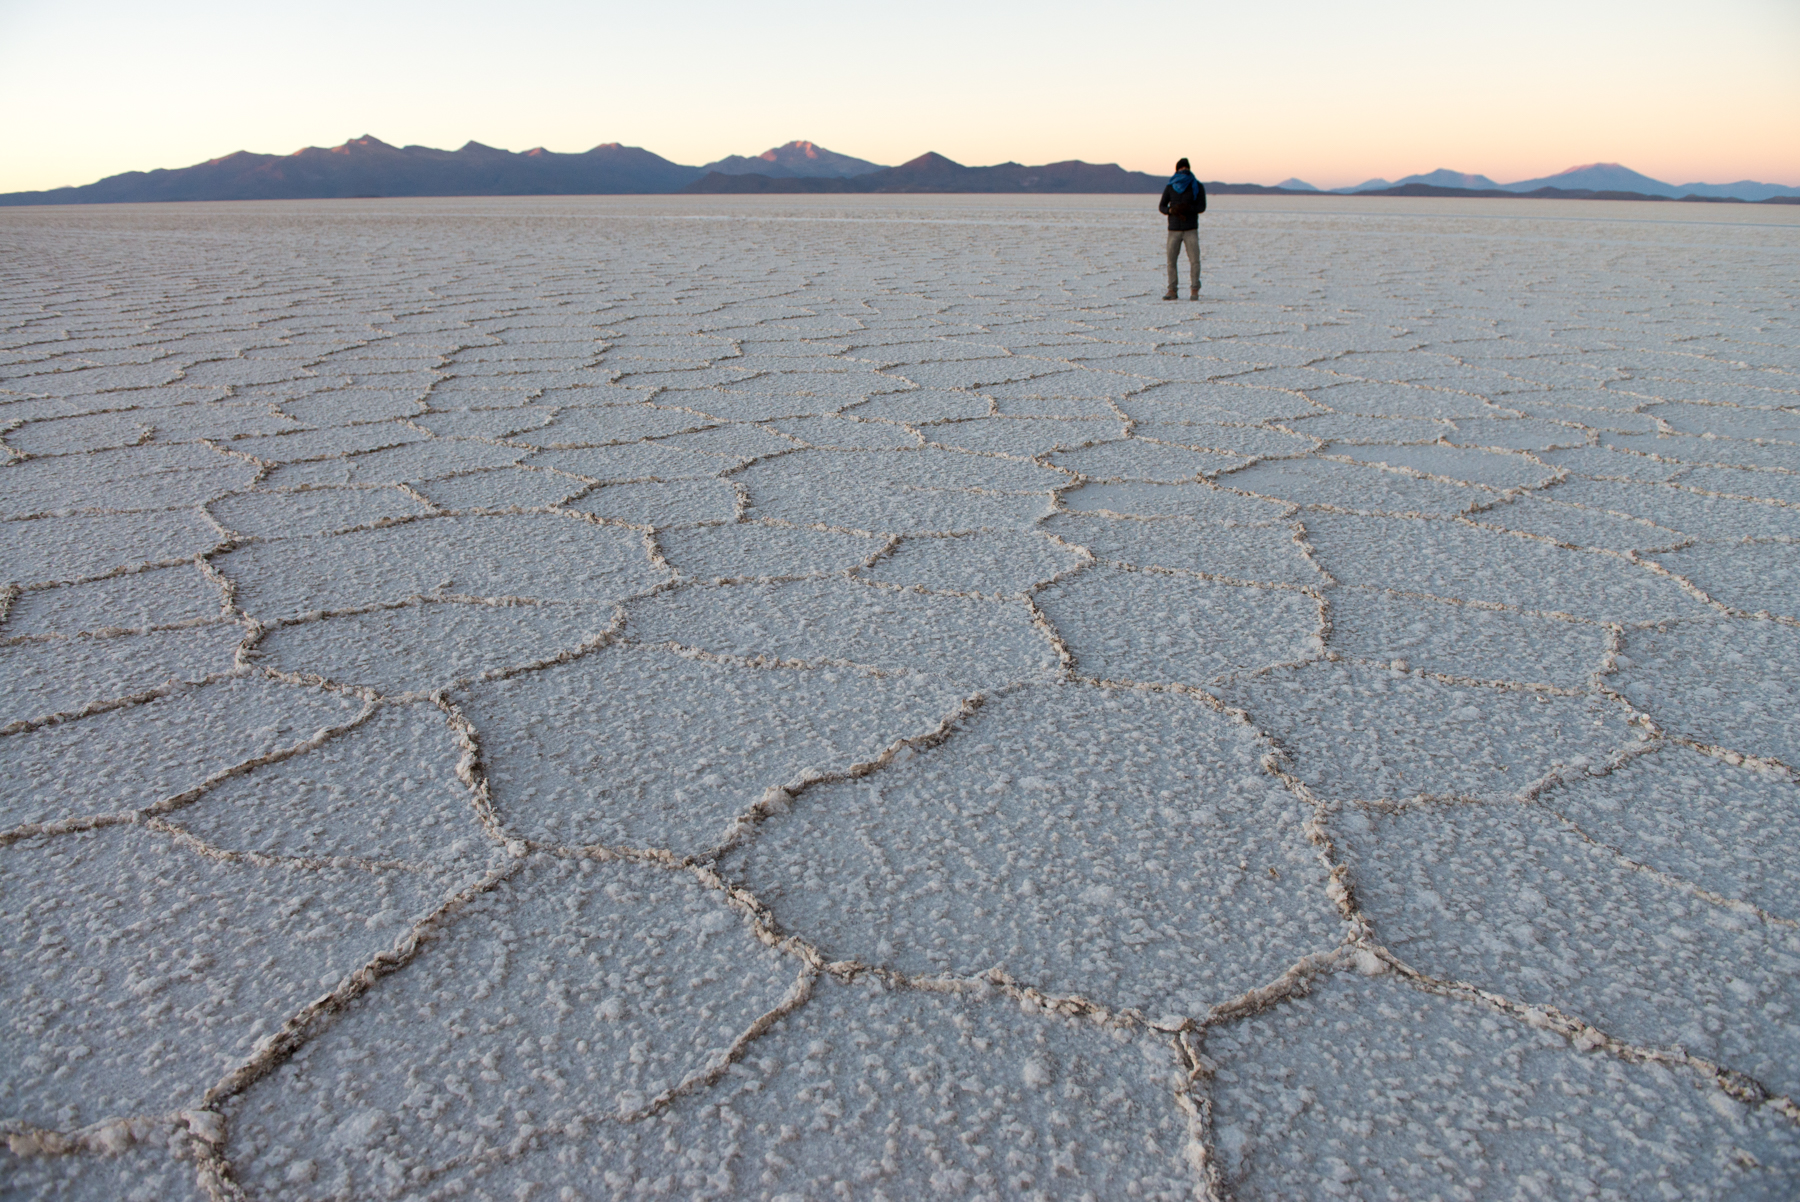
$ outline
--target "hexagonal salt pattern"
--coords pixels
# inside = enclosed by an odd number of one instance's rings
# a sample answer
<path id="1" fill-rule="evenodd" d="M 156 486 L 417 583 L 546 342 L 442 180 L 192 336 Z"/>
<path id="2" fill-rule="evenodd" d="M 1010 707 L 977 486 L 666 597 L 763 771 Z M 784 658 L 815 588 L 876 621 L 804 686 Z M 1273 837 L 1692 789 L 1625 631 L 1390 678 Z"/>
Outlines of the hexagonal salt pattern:
<path id="1" fill-rule="evenodd" d="M 965 690 L 939 677 L 830 666 L 820 670 L 701 661 L 654 648 L 617 647 L 565 665 L 473 687 L 456 698 L 481 737 L 493 805 L 507 830 L 543 841 L 668 849 L 678 855 L 697 854 L 725 842 L 769 790 L 797 789 L 814 780 L 873 765 L 908 740 L 929 736 L 962 710 Z"/>
<path id="2" fill-rule="evenodd" d="M 994 968 L 1053 995 L 1075 994 L 1106 1005 L 1197 1014 L 1278 976 L 1298 950 L 1326 950 L 1342 939 L 1343 926 L 1325 891 L 1326 875 L 1306 832 L 1312 812 L 1257 766 L 1266 749 L 1244 725 L 1188 696 L 1055 685 L 1012 690 L 983 704 L 954 738 L 869 777 L 810 788 L 784 813 L 766 820 L 760 838 L 722 861 L 723 871 L 769 905 L 776 923 L 820 945 L 826 952 L 917 974 L 975 975 Z"/>
<path id="3" fill-rule="evenodd" d="M 285 1064 L 253 1085 L 230 1109 L 239 1175 L 261 1195 L 305 1198 L 362 1195 L 487 1167 L 539 1142 L 578 1138 L 589 1123 L 604 1127 L 634 1118 L 675 1090 L 697 1088 L 728 1067 L 734 1046 L 795 989 L 797 965 L 757 941 L 722 893 L 702 887 L 691 874 L 617 861 L 540 858 L 476 900 L 401 973 L 377 984 Z"/>
<path id="4" fill-rule="evenodd" d="M 12 998 L 1 1034 L 6 1051 L 0 1089 L 9 1117 L 43 1128 L 76 1128 L 103 1120 L 194 1107 L 212 1087 L 290 1017 L 388 947 L 439 900 L 431 878 L 402 870 L 222 854 L 162 832 L 118 827 L 14 842 L 0 850 L 5 972 Z"/>
<path id="5" fill-rule="evenodd" d="M 1207 299 L 1161 303 L 1156 218 L 1139 196 L 345 200 L 209 207 L 0 209 L 0 814 L 0 1194 L 50 1198 L 829 1198 L 1790 1197 L 1800 1192 L 1796 658 L 1800 381 L 1781 210 L 1559 202 L 1295 201 L 1221 196 L 1207 217 Z M 691 266 L 703 230 L 728 230 L 730 252 Z"/>

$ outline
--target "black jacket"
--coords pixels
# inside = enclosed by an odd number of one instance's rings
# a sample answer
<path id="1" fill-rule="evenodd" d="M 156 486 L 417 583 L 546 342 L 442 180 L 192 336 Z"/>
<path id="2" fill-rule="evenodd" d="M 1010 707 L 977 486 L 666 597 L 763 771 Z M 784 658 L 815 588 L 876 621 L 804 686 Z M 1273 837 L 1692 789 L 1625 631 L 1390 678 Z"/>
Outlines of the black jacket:
<path id="1" fill-rule="evenodd" d="M 1189 176 L 1193 179 L 1192 190 L 1176 193 L 1172 185 L 1166 185 L 1159 204 L 1159 211 L 1168 217 L 1168 230 L 1173 231 L 1197 230 L 1198 216 L 1206 211 L 1206 197 L 1203 185 L 1196 178 Z"/>

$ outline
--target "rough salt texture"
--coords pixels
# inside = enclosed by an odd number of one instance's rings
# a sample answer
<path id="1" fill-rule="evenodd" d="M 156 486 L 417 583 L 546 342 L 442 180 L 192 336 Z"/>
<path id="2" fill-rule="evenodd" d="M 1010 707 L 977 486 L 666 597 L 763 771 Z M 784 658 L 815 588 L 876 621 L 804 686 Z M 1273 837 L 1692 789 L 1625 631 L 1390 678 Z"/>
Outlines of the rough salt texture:
<path id="1" fill-rule="evenodd" d="M 873 777 L 811 789 L 785 814 L 768 820 L 759 839 L 724 860 L 725 871 L 767 903 L 782 926 L 814 937 L 828 953 L 915 973 L 975 974 L 994 968 L 1054 992 L 1194 1015 L 1279 975 L 1298 950 L 1327 950 L 1341 939 L 1341 920 L 1322 890 L 1325 874 L 1303 829 L 1312 812 L 1256 767 L 1261 747 L 1248 729 L 1189 697 L 1057 685 L 1017 690 L 988 702 L 964 727 L 964 737 L 917 754 Z"/>
<path id="2" fill-rule="evenodd" d="M 1660 625 L 1628 633 L 1616 678 L 1622 694 L 1647 711 L 1667 733 L 1741 753 L 1775 760 L 1791 769 L 1800 768 L 1800 723 L 1794 719 L 1800 703 L 1800 627 L 1776 621 L 1720 618 Z"/>
<path id="3" fill-rule="evenodd" d="M 1631 730 L 1620 707 L 1601 698 L 1443 680 L 1420 671 L 1345 663 L 1318 662 L 1234 681 L 1220 689 L 1220 695 L 1274 737 L 1291 757 L 1292 771 L 1323 799 L 1394 801 L 1421 796 L 1448 796 L 1492 800 L 1519 795 L 1564 767 L 1585 768 L 1639 745 L 1648 735 Z"/>
<path id="4" fill-rule="evenodd" d="M 633 864 L 547 858 L 529 862 L 513 877 L 478 900 L 404 972 L 358 1000 L 327 1033 L 245 1093 L 230 1110 L 241 1178 L 258 1193 L 287 1197 L 375 1196 L 410 1177 L 422 1181 L 519 1155 L 535 1142 L 577 1137 L 588 1123 L 608 1126 L 638 1114 L 661 1095 L 724 1068 L 734 1043 L 785 998 L 797 976 L 794 964 L 757 941 L 721 895 L 685 875 Z"/>
<path id="5" fill-rule="evenodd" d="M 115 1125 L 106 1129 L 86 1156 L 0 1156 L 0 1185 L 17 1197 L 65 1202 L 209 1202 L 209 1193 L 196 1169 L 196 1143 L 182 1123 L 147 1122 Z"/>
<path id="6" fill-rule="evenodd" d="M 1063 635 L 1082 676 L 1117 682 L 1178 682 L 1200 686 L 1240 672 L 1308 659 L 1319 651 L 1319 603 L 1315 597 L 1297 590 L 1265 590 L 1157 572 L 1128 572 L 1109 567 L 1097 567 L 1042 591 L 1039 604 Z"/>
<path id="7" fill-rule="evenodd" d="M 1050 1016 L 985 988 L 960 994 L 886 989 L 865 980 L 845 987 L 826 978 L 801 1008 L 777 1020 L 711 1088 L 686 1093 L 653 1117 L 626 1124 L 594 1111 L 579 1124 L 539 1131 L 505 1146 L 444 1171 L 446 1193 L 460 1185 L 479 1198 L 523 1197 L 870 1198 L 1128 1197 L 1173 1202 L 1193 1197 L 1192 1134 L 1186 1111 L 1175 1103 L 1187 1076 L 1169 1035 Z M 305 1185 L 291 1197 L 342 1196 Z"/>
<path id="8" fill-rule="evenodd" d="M 1800 1161 L 1800 1143 L 1790 1122 L 1734 1106 L 1717 1107 L 1686 1075 L 1574 1049 L 1564 1039 L 1456 1002 L 1407 989 L 1389 976 L 1371 980 L 1338 978 L 1315 992 L 1209 1038 L 1206 1051 L 1221 1067 L 1211 1082 L 1214 1138 L 1225 1183 L 1238 1198 L 1344 1197 L 1349 1198 L 1777 1198 L 1789 1195 Z"/>
<path id="9" fill-rule="evenodd" d="M 13 998 L 3 1027 L 9 1051 L 0 1088 L 8 1115 L 38 1127 L 69 1127 L 195 1105 L 209 1087 L 297 1011 L 393 942 L 434 900 L 430 880 L 405 871 L 371 872 L 359 866 L 231 860 L 179 842 L 167 833 L 114 828 L 13 844 L 0 890 L 5 972 Z"/>
<path id="10" fill-rule="evenodd" d="M 0 211 L 0 1195 L 67 1199 L 1182 1198 L 1791 1197 L 1800 1192 L 1800 869 L 1796 869 L 1800 376 L 1791 228 L 1765 208 L 1477 202 L 1220 198 L 1207 218 L 1205 301 L 1161 303 L 1158 221 L 1139 197 L 389 201 Z M 730 253 L 694 265 L 694 216 L 730 233 Z"/>
<path id="11" fill-rule="evenodd" d="M 1390 815 L 1347 814 L 1344 821 L 1346 853 L 1357 870 L 1362 902 L 1383 941 L 1416 969 L 1537 1004 L 1562 1006 L 1610 1034 L 1646 1046 L 1671 1047 L 1740 1067 L 1773 1088 L 1790 1095 L 1800 1088 L 1800 939 L 1792 920 L 1769 922 L 1749 908 L 1715 903 L 1681 877 L 1642 871 L 1538 806 L 1425 804 Z"/>
<path id="12" fill-rule="evenodd" d="M 903 739 L 928 735 L 959 712 L 966 690 L 937 677 L 916 674 L 886 675 L 855 668 L 817 670 L 698 661 L 658 649 L 617 647 L 565 665 L 471 688 L 461 710 L 480 732 L 494 804 L 509 827 L 534 838 L 570 843 L 667 848 L 684 855 L 703 852 L 727 839 L 733 826 L 771 789 L 798 789 L 812 779 L 874 763 Z"/>

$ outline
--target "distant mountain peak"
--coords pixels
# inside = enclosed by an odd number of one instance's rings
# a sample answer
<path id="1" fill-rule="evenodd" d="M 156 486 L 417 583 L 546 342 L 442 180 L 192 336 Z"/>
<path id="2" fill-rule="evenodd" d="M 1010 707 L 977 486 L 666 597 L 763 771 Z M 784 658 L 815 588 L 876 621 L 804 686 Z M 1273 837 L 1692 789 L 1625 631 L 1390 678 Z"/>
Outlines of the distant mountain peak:
<path id="1" fill-rule="evenodd" d="M 808 159 L 819 159 L 821 148 L 811 141 L 796 140 L 766 151 L 757 157 L 770 162 L 776 162 L 783 156 L 783 152 L 797 153 Z"/>
<path id="2" fill-rule="evenodd" d="M 1422 183 L 1436 186 L 1455 187 L 1475 190 L 1496 189 L 1500 186 L 1492 179 L 1482 174 L 1459 172 L 1443 168 L 1439 168 L 1427 173 L 1406 176 L 1396 182 L 1401 185 L 1413 183 Z"/>
<path id="3" fill-rule="evenodd" d="M 327 154 L 349 155 L 362 151 L 386 151 L 399 153 L 399 149 L 367 133 L 357 138 L 347 139 L 344 143 L 328 149 Z M 310 153 L 319 153 L 313 148 L 308 147 L 294 152 L 295 156 Z"/>
<path id="4" fill-rule="evenodd" d="M 1679 193 L 1673 185 L 1644 175 L 1617 163 L 1596 162 L 1571 167 L 1553 175 L 1501 185 L 1507 191 L 1530 191 L 1541 187 L 1625 191 L 1651 195 L 1673 196 Z"/>
<path id="5" fill-rule="evenodd" d="M 809 140 L 795 140 L 767 150 L 754 157 L 733 155 L 705 165 L 703 171 L 731 175 L 757 174 L 775 178 L 851 178 L 884 169 L 882 165 L 829 150 Z"/>
<path id="6" fill-rule="evenodd" d="M 935 167 L 961 168 L 962 165 L 936 152 L 929 151 L 901 165 L 905 169 L 913 169 Z"/>

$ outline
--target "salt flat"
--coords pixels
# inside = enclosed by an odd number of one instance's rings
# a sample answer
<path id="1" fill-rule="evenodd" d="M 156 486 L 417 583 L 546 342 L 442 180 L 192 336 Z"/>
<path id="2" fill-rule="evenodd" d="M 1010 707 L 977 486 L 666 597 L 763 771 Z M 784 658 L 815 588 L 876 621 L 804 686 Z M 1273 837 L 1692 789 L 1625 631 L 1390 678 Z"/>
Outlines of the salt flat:
<path id="1" fill-rule="evenodd" d="M 53 1198 L 1778 1198 L 1800 1193 L 1800 556 L 1800 227 L 1793 210 L 1704 205 L 1219 198 L 1204 223 L 1206 299 L 1161 303 L 1160 219 L 1140 198 L 450 199 L 0 211 L 0 954 L 0 1195 Z"/>

